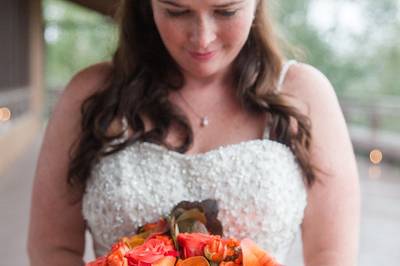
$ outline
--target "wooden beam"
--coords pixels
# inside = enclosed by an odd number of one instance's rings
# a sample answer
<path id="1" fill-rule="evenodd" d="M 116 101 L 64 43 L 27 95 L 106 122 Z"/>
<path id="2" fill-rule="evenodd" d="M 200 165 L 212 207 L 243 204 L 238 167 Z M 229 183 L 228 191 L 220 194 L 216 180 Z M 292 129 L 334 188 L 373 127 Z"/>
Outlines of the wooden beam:
<path id="1" fill-rule="evenodd" d="M 114 17 L 115 13 L 119 0 L 69 0 L 69 1 L 77 4 L 95 11 L 107 16 Z"/>

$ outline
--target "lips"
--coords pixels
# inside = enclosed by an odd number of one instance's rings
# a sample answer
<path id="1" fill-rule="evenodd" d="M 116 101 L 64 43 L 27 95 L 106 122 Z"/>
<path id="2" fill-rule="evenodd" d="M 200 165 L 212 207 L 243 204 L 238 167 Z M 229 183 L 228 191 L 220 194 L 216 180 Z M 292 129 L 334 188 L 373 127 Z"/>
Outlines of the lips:
<path id="1" fill-rule="evenodd" d="M 190 51 L 189 54 L 195 59 L 201 61 L 207 61 L 211 59 L 215 56 L 216 52 L 217 51 L 202 52 L 198 52 Z"/>

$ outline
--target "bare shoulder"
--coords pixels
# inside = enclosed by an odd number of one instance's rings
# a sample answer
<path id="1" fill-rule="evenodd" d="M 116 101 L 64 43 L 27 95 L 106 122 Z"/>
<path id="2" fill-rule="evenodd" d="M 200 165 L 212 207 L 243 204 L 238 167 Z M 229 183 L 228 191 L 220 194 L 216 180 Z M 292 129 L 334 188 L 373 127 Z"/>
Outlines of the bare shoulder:
<path id="1" fill-rule="evenodd" d="M 86 99 L 104 87 L 103 85 L 111 69 L 111 64 L 106 62 L 93 65 L 80 71 L 73 76 L 71 80 L 63 91 L 53 109 L 51 117 L 49 121 L 45 136 L 46 142 L 51 146 L 62 146 L 66 152 L 77 137 L 80 131 L 81 121 L 81 109 L 82 105 Z M 61 149 L 57 147 L 57 151 L 61 151 Z"/>
<path id="2" fill-rule="evenodd" d="M 81 107 L 84 101 L 95 92 L 101 89 L 111 69 L 110 63 L 104 62 L 89 67 L 80 71 L 74 75 L 62 93 L 54 107 L 46 131 L 43 151 L 45 155 L 53 153 L 62 153 L 59 158 L 64 157 L 65 161 L 54 163 L 55 167 L 62 164 L 66 164 L 67 160 L 66 156 L 71 145 L 75 140 L 80 132 L 81 120 Z"/>
<path id="3" fill-rule="evenodd" d="M 282 92 L 291 95 L 300 102 L 303 103 L 302 109 L 308 114 L 314 109 L 325 108 L 327 103 L 331 106 L 337 104 L 337 97 L 335 91 L 327 77 L 318 69 L 310 65 L 303 63 L 298 63 L 291 66 L 289 69 L 282 88 Z"/>
<path id="4" fill-rule="evenodd" d="M 86 99 L 104 87 L 104 83 L 111 71 L 111 63 L 105 62 L 90 66 L 80 71 L 73 76 L 62 92 L 53 110 L 52 120 L 65 121 L 69 121 L 72 123 L 80 123 L 80 110 L 83 103 Z M 56 123 L 58 121 L 52 121 Z"/>
<path id="5" fill-rule="evenodd" d="M 329 81 L 325 75 L 318 69 L 311 65 L 304 63 L 296 63 L 289 68 L 284 84 L 284 89 L 286 89 L 289 93 L 302 94 L 318 93 L 321 90 L 328 90 L 332 89 Z"/>

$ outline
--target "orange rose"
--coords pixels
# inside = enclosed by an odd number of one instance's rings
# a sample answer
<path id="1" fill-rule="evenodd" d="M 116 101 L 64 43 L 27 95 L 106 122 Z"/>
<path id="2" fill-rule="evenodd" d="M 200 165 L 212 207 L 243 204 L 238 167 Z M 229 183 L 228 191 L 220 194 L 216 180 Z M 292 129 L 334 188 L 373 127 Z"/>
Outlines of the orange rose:
<path id="1" fill-rule="evenodd" d="M 178 260 L 175 266 L 210 266 L 210 264 L 207 259 L 203 256 L 194 256 L 183 260 L 181 259 Z"/>
<path id="2" fill-rule="evenodd" d="M 250 239 L 246 238 L 241 241 L 242 254 L 243 258 L 243 266 L 282 266 L 272 257 L 265 251 L 263 250 L 259 247 L 252 241 Z"/>
<path id="3" fill-rule="evenodd" d="M 113 253 L 108 256 L 107 257 L 107 262 L 106 266 L 128 266 L 128 262 L 126 258 L 125 257 L 121 257 L 119 254 L 115 254 Z"/>
<path id="4" fill-rule="evenodd" d="M 86 266 L 107 266 L 107 261 L 105 256 L 101 257 L 98 258 L 94 261 L 87 263 Z"/>
<path id="5" fill-rule="evenodd" d="M 176 251 L 170 238 L 163 236 L 156 236 L 153 238 L 149 239 L 143 244 L 134 248 L 125 255 L 128 261 L 128 266 L 140 266 L 163 265 L 174 265 L 175 261 L 175 258 L 171 259 L 164 259 L 169 256 L 176 257 L 180 254 Z M 174 262 L 171 264 L 172 260 Z"/>
<path id="6" fill-rule="evenodd" d="M 226 256 L 226 246 L 223 240 L 218 236 L 213 236 L 208 242 L 204 248 L 204 253 L 205 257 L 211 261 L 218 262 L 220 262 L 224 260 Z"/>
<path id="7" fill-rule="evenodd" d="M 236 263 L 232 261 L 225 262 L 223 261 L 218 265 L 221 266 L 242 266 L 242 264 L 240 263 Z"/>
<path id="8" fill-rule="evenodd" d="M 163 232 L 167 229 L 168 225 L 166 220 L 164 219 L 160 219 L 159 221 L 152 223 L 145 224 L 143 227 L 141 227 L 140 231 L 146 232 L 149 231 L 159 232 Z"/>
<path id="9" fill-rule="evenodd" d="M 178 234 L 177 240 L 183 252 L 183 259 L 196 256 L 204 256 L 204 248 L 210 239 L 212 239 L 212 236 L 207 234 L 199 233 L 182 233 Z"/>
<path id="10" fill-rule="evenodd" d="M 112 249 L 109 255 L 108 255 L 106 259 L 107 261 L 107 266 L 128 266 L 128 262 L 126 258 L 125 257 L 126 254 L 129 250 L 128 246 L 124 243 L 122 242 L 118 242 L 112 246 Z"/>
<path id="11" fill-rule="evenodd" d="M 141 245 L 145 242 L 145 238 L 143 237 L 139 234 L 140 235 L 136 235 L 129 237 L 123 237 L 121 241 L 125 243 L 129 248 L 130 249 L 132 249 L 137 246 Z"/>
<path id="12" fill-rule="evenodd" d="M 87 263 L 86 266 L 128 266 L 127 259 L 126 261 L 125 255 L 129 250 L 128 246 L 123 242 L 118 242 L 113 245 L 111 250 L 109 254 L 98 258 L 94 261 Z"/>

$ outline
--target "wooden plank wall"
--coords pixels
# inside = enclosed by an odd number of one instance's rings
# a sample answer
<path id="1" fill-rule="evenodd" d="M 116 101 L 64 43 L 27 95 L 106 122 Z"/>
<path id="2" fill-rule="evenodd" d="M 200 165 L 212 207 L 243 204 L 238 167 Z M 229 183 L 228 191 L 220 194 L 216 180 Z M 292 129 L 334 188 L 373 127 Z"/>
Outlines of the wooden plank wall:
<path id="1" fill-rule="evenodd" d="M 0 12 L 0 91 L 9 90 L 16 88 L 27 87 L 29 80 L 29 13 L 27 0 L 5 0 L 6 3 L 1 5 Z"/>

